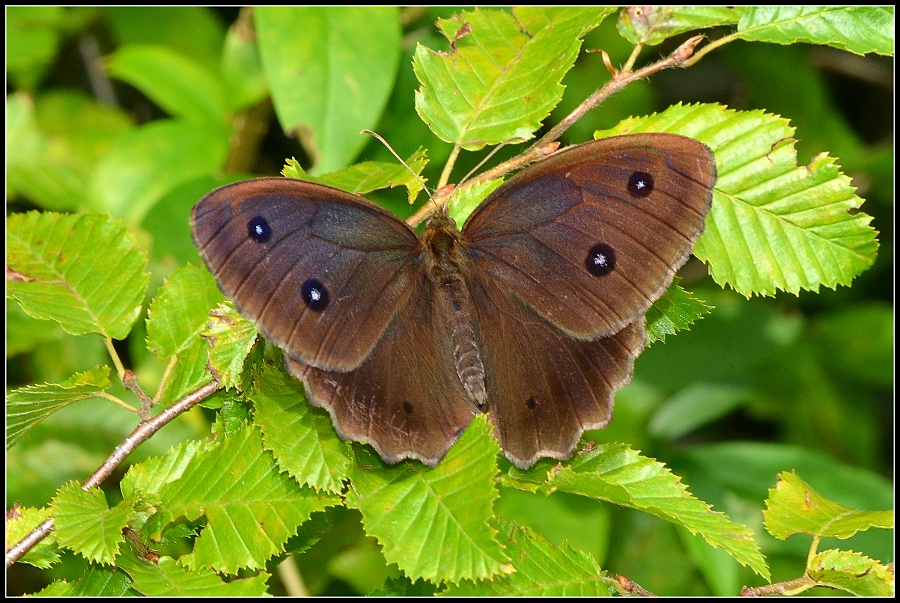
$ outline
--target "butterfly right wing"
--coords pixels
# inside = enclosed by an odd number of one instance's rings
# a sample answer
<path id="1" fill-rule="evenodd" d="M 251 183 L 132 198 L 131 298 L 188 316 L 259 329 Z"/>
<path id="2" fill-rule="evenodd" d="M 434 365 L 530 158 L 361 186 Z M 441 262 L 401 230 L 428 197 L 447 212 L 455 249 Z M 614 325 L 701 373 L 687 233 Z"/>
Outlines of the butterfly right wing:
<path id="1" fill-rule="evenodd" d="M 489 414 L 505 456 L 520 468 L 528 468 L 543 456 L 562 460 L 570 457 L 584 431 L 605 427 L 612 418 L 615 392 L 631 380 L 635 358 L 642 350 L 646 339 L 643 315 L 611 335 L 590 340 L 581 340 L 569 336 L 487 274 L 471 278 L 472 296 L 479 301 L 475 306 L 483 346 L 482 357 L 485 367 Z"/>

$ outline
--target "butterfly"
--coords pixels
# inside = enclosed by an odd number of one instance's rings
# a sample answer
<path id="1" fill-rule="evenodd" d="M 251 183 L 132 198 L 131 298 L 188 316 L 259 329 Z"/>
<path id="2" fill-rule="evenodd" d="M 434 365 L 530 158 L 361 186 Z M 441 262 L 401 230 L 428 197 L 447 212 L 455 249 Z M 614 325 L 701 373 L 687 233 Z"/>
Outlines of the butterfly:
<path id="1" fill-rule="evenodd" d="M 635 134 L 607 138 L 570 147 L 526 168 L 497 188 L 458 228 L 444 206 L 429 219 L 420 235 L 390 212 L 359 196 L 318 184 L 283 178 L 264 178 L 231 184 L 210 192 L 192 209 L 191 224 L 195 246 L 223 292 L 267 339 L 284 350 L 287 371 L 304 383 L 310 402 L 327 410 L 340 437 L 370 443 L 387 463 L 413 458 L 434 467 L 476 414 L 487 412 L 506 458 L 525 469 L 543 457 L 568 459 L 584 431 L 603 428 L 611 421 L 615 391 L 631 380 L 634 362 L 646 343 L 645 312 L 666 291 L 703 229 L 717 175 L 712 150 L 696 140 L 672 134 Z"/>

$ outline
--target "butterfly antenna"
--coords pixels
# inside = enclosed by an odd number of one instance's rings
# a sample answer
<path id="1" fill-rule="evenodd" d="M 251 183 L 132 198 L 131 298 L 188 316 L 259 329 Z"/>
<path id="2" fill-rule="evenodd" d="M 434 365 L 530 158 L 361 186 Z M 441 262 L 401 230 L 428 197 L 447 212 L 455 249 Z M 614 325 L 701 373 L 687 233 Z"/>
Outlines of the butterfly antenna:
<path id="1" fill-rule="evenodd" d="M 509 143 L 503 142 L 498 145 L 491 150 L 477 165 L 468 172 L 460 182 L 460 184 L 468 180 L 471 175 L 476 172 L 486 163 L 502 148 Z"/>
<path id="2" fill-rule="evenodd" d="M 375 132 L 364 128 L 360 133 L 365 133 L 374 137 L 384 145 L 387 149 L 416 179 L 422 187 L 429 195 L 430 198 L 433 194 L 425 182 L 399 155 L 392 147 L 382 136 Z"/>

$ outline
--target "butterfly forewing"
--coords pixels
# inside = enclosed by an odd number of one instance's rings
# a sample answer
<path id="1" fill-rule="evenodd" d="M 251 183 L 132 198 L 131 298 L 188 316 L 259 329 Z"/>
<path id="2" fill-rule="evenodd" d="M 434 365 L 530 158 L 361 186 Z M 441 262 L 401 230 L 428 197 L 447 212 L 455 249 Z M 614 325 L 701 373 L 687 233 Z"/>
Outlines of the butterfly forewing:
<path id="1" fill-rule="evenodd" d="M 415 233 L 390 213 L 358 196 L 325 186 L 282 178 L 270 178 L 237 183 L 217 189 L 198 202 L 192 213 L 192 231 L 197 248 L 225 294 L 233 300 L 241 312 L 258 325 L 266 338 L 306 363 L 326 369 L 348 370 L 361 364 L 412 291 L 418 242 Z"/>
<path id="2" fill-rule="evenodd" d="M 654 134 L 615 137 L 587 143 L 561 152 L 521 172 L 497 189 L 471 216 L 462 231 L 470 248 L 474 271 L 490 275 L 567 334 L 580 339 L 591 339 L 616 332 L 643 314 L 670 284 L 676 271 L 689 256 L 692 245 L 702 231 L 716 175 L 712 152 L 699 142 L 681 136 Z"/>

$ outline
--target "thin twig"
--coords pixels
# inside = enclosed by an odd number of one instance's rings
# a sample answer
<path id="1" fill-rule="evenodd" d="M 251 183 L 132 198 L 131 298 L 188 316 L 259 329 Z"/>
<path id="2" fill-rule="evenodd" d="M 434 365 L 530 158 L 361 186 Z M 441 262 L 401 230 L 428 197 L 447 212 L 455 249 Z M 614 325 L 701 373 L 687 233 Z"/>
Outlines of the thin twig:
<path id="1" fill-rule="evenodd" d="M 636 71 L 626 70 L 614 71 L 609 82 L 583 102 L 523 153 L 481 174 L 462 184 L 457 188 L 462 188 L 501 176 L 508 172 L 522 167 L 539 159 L 556 150 L 559 145 L 555 141 L 570 127 L 589 111 L 626 86 L 636 81 L 668 68 L 684 66 L 698 44 L 703 40 L 705 36 L 694 36 L 685 42 L 667 57 L 657 62 Z M 435 211 L 434 204 L 426 204 L 406 221 L 412 226 L 417 225 Z M 439 185 L 444 183 L 447 172 L 446 166 Z M 636 56 L 636 51 L 629 60 L 629 65 Z M 456 146 L 453 152 L 458 153 L 460 147 Z"/>
<path id="2" fill-rule="evenodd" d="M 93 475 L 84 482 L 82 489 L 86 491 L 93 487 L 97 487 L 124 461 L 126 457 L 161 428 L 179 415 L 213 394 L 219 389 L 220 385 L 217 381 L 212 381 L 186 396 L 151 419 L 140 422 L 133 432 L 119 444 Z M 54 522 L 53 518 L 48 518 L 19 542 L 9 548 L 6 555 L 6 567 L 8 568 L 17 561 L 51 532 Z"/>

